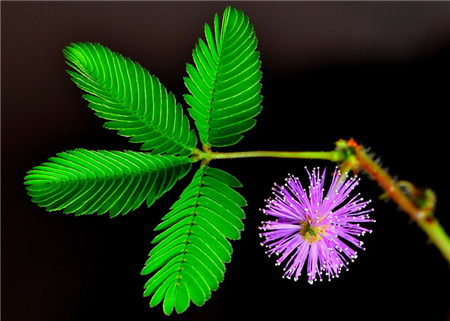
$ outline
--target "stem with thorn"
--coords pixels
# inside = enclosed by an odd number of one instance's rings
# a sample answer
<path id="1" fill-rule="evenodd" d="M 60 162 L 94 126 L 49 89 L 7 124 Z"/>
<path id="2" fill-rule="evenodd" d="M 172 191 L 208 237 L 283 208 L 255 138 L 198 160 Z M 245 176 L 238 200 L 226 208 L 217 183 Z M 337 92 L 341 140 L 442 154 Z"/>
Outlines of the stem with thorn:
<path id="1" fill-rule="evenodd" d="M 409 182 L 405 183 L 397 182 L 379 165 L 366 153 L 363 148 L 352 139 L 347 141 L 341 140 L 336 143 L 338 148 L 348 153 L 347 160 L 342 163 L 342 167 L 348 170 L 352 170 L 357 171 L 361 169 L 365 171 L 376 180 L 387 196 L 399 206 L 404 212 L 408 214 L 427 235 L 432 243 L 440 250 L 445 259 L 450 263 L 450 239 L 434 215 L 434 210 L 436 199 L 434 192 L 429 189 L 421 190 L 417 188 Z M 401 187 L 401 184 L 405 186 L 409 192 L 407 195 Z"/>

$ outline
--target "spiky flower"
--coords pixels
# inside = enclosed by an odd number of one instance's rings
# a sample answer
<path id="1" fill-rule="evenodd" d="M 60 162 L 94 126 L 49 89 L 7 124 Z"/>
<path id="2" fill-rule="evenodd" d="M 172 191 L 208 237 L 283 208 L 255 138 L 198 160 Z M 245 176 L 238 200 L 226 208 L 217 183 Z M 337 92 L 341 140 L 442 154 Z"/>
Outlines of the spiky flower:
<path id="1" fill-rule="evenodd" d="M 357 257 L 357 253 L 354 248 L 363 249 L 363 243 L 356 238 L 372 231 L 360 226 L 360 223 L 375 222 L 367 215 L 373 209 L 365 209 L 370 200 L 364 201 L 359 194 L 349 198 L 350 192 L 359 184 L 359 179 L 355 177 L 349 178 L 347 174 L 342 174 L 336 168 L 329 189 L 325 192 L 324 185 L 326 170 L 320 175 L 320 168 L 308 172 L 310 183 L 308 192 L 303 188 L 298 178 L 289 175 L 284 186 L 275 185 L 273 189 L 273 197 L 267 200 L 266 208 L 261 211 L 277 219 L 275 220 L 263 222 L 261 237 L 266 238 L 261 244 L 269 247 L 266 253 L 270 256 L 274 253 L 278 255 L 277 266 L 286 260 L 284 277 L 298 279 L 305 264 L 307 264 L 308 281 L 312 283 L 319 278 L 321 282 L 323 272 L 330 279 L 338 276 L 342 268 L 347 268 L 348 263 Z"/>

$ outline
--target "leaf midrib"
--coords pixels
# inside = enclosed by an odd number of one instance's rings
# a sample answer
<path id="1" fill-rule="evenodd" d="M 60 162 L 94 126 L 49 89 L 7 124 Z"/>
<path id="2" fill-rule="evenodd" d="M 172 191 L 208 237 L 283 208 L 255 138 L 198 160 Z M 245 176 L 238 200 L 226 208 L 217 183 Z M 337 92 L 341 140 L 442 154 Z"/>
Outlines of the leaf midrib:
<path id="1" fill-rule="evenodd" d="M 222 31 L 221 32 L 220 36 L 219 34 L 220 44 L 216 42 L 217 57 L 218 55 L 214 81 L 212 85 L 211 95 L 211 99 L 209 101 L 210 105 L 209 105 L 207 125 L 207 134 L 206 136 L 208 144 L 208 149 L 210 146 L 210 133 L 212 129 L 211 126 L 212 117 L 214 100 L 214 96 L 216 92 L 216 87 L 218 80 L 219 76 L 218 78 L 220 72 L 221 62 L 223 58 L 223 48 L 224 48 L 223 44 Z M 227 27 L 222 25 L 222 30 Z M 212 50 L 211 47 L 210 50 Z"/>
<path id="2" fill-rule="evenodd" d="M 196 201 L 195 206 L 193 209 L 192 215 L 192 219 L 189 225 L 189 229 L 184 244 L 184 248 L 181 255 L 180 261 L 180 265 L 176 278 L 177 278 L 177 282 L 176 286 L 179 286 L 180 282 L 182 278 L 181 274 L 183 270 L 182 266 L 185 262 L 186 261 L 185 257 L 188 251 L 186 247 L 190 244 L 189 239 L 192 234 L 192 227 L 193 227 L 195 223 L 195 219 L 198 214 L 196 211 L 199 205 L 199 200 L 201 193 L 200 191 L 203 186 L 203 181 L 204 180 L 200 179 L 200 183 L 197 188 L 198 192 L 196 194 Z M 201 176 L 202 179 L 205 174 L 204 171 L 203 169 Z"/>
<path id="3" fill-rule="evenodd" d="M 70 161 L 76 165 L 83 166 L 84 169 L 94 174 L 94 177 L 91 177 L 80 171 L 74 168 L 67 167 L 74 171 L 78 173 L 77 178 L 70 178 L 67 174 L 58 173 L 68 179 L 48 179 L 46 184 L 50 185 L 54 185 L 68 183 L 78 182 L 83 181 L 87 182 L 104 180 L 106 181 L 112 179 L 116 180 L 118 178 L 126 178 L 130 176 L 134 177 L 152 173 L 158 172 L 183 165 L 182 163 L 165 167 L 159 167 L 155 165 L 154 169 L 149 168 L 147 169 L 143 168 L 134 162 L 134 164 L 138 169 L 137 171 L 132 169 L 128 166 L 120 163 L 121 166 L 116 166 L 122 173 L 117 173 L 111 170 L 113 174 L 109 174 L 99 168 L 97 169 L 105 175 L 99 175 L 87 167 Z M 131 172 L 127 173 L 124 169 L 125 166 Z M 96 166 L 87 161 L 85 162 L 88 163 L 92 166 Z"/>

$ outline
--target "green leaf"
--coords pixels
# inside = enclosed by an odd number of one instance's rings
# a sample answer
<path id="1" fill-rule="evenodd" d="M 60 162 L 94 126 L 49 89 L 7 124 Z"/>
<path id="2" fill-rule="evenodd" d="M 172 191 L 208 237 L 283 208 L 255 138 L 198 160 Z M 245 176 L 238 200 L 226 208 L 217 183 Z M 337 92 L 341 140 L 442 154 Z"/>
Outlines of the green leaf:
<path id="1" fill-rule="evenodd" d="M 205 32 L 206 44 L 201 38 L 193 51 L 193 58 L 195 66 L 187 64 L 187 72 L 189 77 L 185 77 L 185 84 L 191 95 L 185 95 L 186 102 L 191 106 L 189 113 L 194 120 L 202 143 L 208 147 L 214 146 L 216 147 L 227 146 L 235 144 L 243 138 L 242 133 L 252 128 L 256 122 L 254 118 L 261 110 L 261 76 L 259 54 L 256 50 L 257 42 L 253 27 L 242 11 L 229 7 L 224 12 L 221 27 L 217 14 L 214 21 L 214 35 L 209 26 L 205 24 Z"/>
<path id="2" fill-rule="evenodd" d="M 191 155 L 197 143 L 197 139 L 194 132 L 190 129 L 188 119 L 183 113 L 181 106 L 177 103 L 172 93 L 168 93 L 166 89 L 155 76 L 150 75 L 149 72 L 133 61 L 118 54 L 99 44 L 83 43 L 76 43 L 65 48 L 64 53 L 68 63 L 76 72 L 68 71 L 76 85 L 90 94 L 82 96 L 89 102 L 88 106 L 95 111 L 96 115 L 109 121 L 104 124 L 105 128 L 117 130 L 120 135 L 130 137 L 130 142 L 142 143 L 141 150 L 151 150 L 155 154 L 179 155 L 186 156 Z"/>
<path id="3" fill-rule="evenodd" d="M 203 166 L 196 173 L 191 182 L 171 208 L 170 212 L 163 217 L 163 221 L 156 228 L 160 233 L 152 242 L 157 244 L 150 252 L 142 274 L 152 274 L 145 286 L 144 296 L 152 296 L 150 303 L 151 307 L 163 302 L 163 310 L 168 316 L 175 309 L 178 314 L 187 309 L 191 301 L 198 306 L 202 305 L 211 297 L 211 291 L 215 291 L 223 280 L 225 271 L 224 263 L 229 262 L 231 258 L 232 248 L 228 239 L 238 239 L 244 227 L 241 220 L 245 216 L 240 206 L 245 205 L 245 201 L 231 186 L 241 186 L 240 182 L 233 176 L 221 170 Z"/>
<path id="4" fill-rule="evenodd" d="M 191 169 L 191 161 L 188 157 L 168 155 L 164 156 L 128 151 L 124 152 L 112 151 L 92 151 L 80 149 L 57 154 L 47 162 L 30 170 L 25 178 L 25 184 L 32 201 L 45 208 L 49 211 L 62 210 L 66 213 L 73 213 L 77 215 L 97 213 L 102 214 L 108 212 L 111 217 L 126 213 L 139 207 L 145 200 L 148 207 L 158 198 L 167 191 Z"/>

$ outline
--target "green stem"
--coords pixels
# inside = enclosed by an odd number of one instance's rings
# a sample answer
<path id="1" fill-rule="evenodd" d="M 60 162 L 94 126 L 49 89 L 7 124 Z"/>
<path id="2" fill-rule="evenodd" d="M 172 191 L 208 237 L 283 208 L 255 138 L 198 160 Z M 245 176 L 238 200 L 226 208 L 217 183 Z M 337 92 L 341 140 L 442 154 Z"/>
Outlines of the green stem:
<path id="1" fill-rule="evenodd" d="M 440 250 L 442 254 L 447 260 L 450 264 L 450 239 L 443 228 L 438 221 L 438 220 L 433 217 L 429 218 L 422 219 L 417 221 L 418 226 L 427 234 L 431 242 Z"/>
<path id="2" fill-rule="evenodd" d="M 261 157 L 280 158 L 285 158 L 308 159 L 318 159 L 327 160 L 335 162 L 344 161 L 344 154 L 339 150 L 335 150 L 333 151 L 311 152 L 301 152 L 279 151 L 247 151 L 241 152 L 219 153 L 213 152 L 205 153 L 203 157 L 210 160 L 215 159 L 249 158 Z"/>

